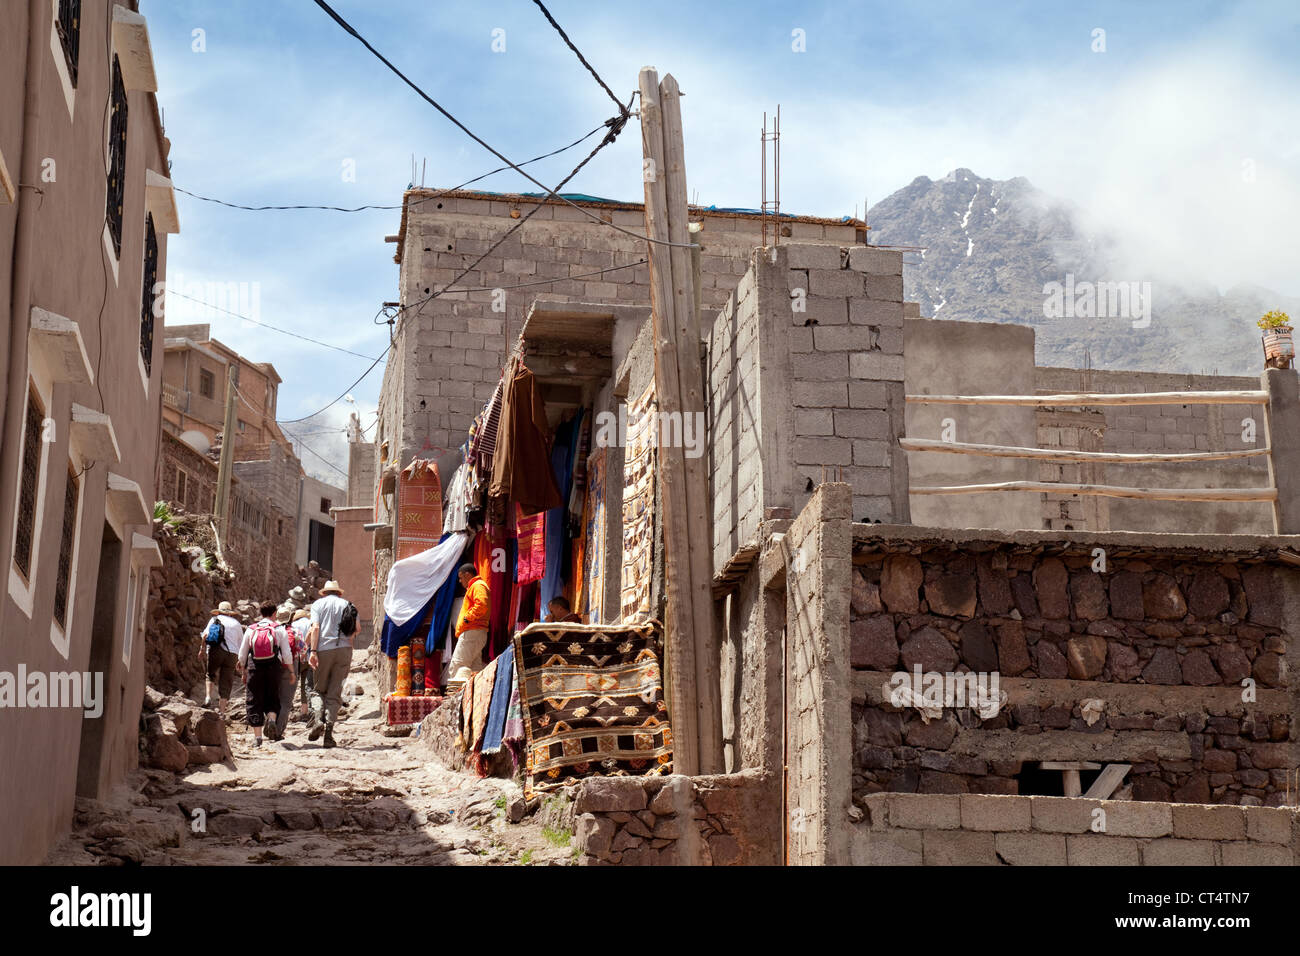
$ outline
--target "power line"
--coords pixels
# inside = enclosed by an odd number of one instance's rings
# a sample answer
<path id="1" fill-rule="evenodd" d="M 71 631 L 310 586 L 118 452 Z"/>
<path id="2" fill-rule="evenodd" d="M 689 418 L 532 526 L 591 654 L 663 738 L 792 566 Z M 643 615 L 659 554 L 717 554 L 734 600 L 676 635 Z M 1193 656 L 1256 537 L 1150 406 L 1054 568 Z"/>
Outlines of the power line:
<path id="1" fill-rule="evenodd" d="M 326 458 L 315 451 L 299 438 L 286 430 L 286 433 L 290 438 L 295 440 L 299 446 L 345 477 L 349 477 L 347 472 L 339 468 Z"/>
<path id="2" fill-rule="evenodd" d="M 473 140 L 545 192 L 548 198 L 556 199 L 576 209 L 585 217 L 595 222 L 643 241 L 671 247 L 690 248 L 693 244 L 657 239 L 635 233 L 602 219 L 591 211 L 546 186 L 474 133 L 402 72 L 376 49 L 323 0 L 315 0 L 316 4 L 422 98 Z M 611 142 L 622 130 L 631 114 L 630 106 L 622 107 L 621 115 L 608 122 L 610 129 L 603 143 Z"/>
<path id="3" fill-rule="evenodd" d="M 389 344 L 385 349 L 366 371 L 335 399 L 317 411 L 307 416 L 292 420 L 277 420 L 278 425 L 292 424 L 313 418 L 328 409 L 348 395 L 361 381 L 365 379 L 384 358 L 392 348 L 391 340 Z"/>
<path id="4" fill-rule="evenodd" d="M 508 164 L 490 171 L 449 189 L 438 191 L 433 195 L 403 204 L 371 204 L 353 207 L 311 204 L 250 206 L 199 195 L 179 187 L 174 187 L 176 191 L 200 200 L 236 209 L 251 211 L 292 210 L 325 210 L 352 213 L 370 210 L 396 210 L 432 201 L 511 168 Z M 524 166 L 557 155 L 578 145 L 609 125 L 608 120 L 567 145 L 518 164 Z"/>
<path id="5" fill-rule="evenodd" d="M 241 314 L 213 305 L 191 296 L 169 289 L 165 289 L 166 294 L 173 295 L 195 302 L 215 311 L 221 312 L 262 327 L 324 347 L 360 358 L 370 360 L 371 356 L 358 353 L 294 332 L 264 323 Z"/>
<path id="6" fill-rule="evenodd" d="M 599 85 L 620 109 L 624 109 L 618 98 L 576 47 L 545 6 L 540 0 L 533 0 L 537 6 L 554 29 L 573 52 Z"/>

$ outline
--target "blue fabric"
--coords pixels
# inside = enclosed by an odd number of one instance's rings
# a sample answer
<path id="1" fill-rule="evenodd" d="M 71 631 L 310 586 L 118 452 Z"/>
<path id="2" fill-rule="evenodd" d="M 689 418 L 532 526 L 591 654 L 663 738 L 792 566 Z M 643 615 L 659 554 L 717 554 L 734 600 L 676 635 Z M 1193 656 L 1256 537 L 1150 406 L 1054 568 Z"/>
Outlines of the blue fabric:
<path id="1" fill-rule="evenodd" d="M 501 750 L 505 723 L 514 683 L 513 659 L 514 655 L 514 646 L 511 642 L 497 660 L 495 679 L 480 754 L 495 754 Z"/>
<path id="2" fill-rule="evenodd" d="M 426 654 L 442 649 L 445 644 L 449 620 L 457 583 L 456 571 L 461 563 L 456 562 L 445 580 L 416 614 L 400 627 L 385 614 L 381 638 L 381 650 L 390 658 L 396 658 L 399 648 L 408 644 L 418 635 L 421 625 L 433 609 L 433 618 L 425 639 Z M 445 533 L 440 538 L 440 544 L 452 535 Z"/>
<path id="3" fill-rule="evenodd" d="M 457 575 L 452 573 L 434 595 L 434 612 L 433 621 L 426 642 L 426 653 L 431 654 L 444 649 L 447 638 L 457 585 Z"/>
<path id="4" fill-rule="evenodd" d="M 404 624 L 399 626 L 385 614 L 381 640 L 381 648 L 388 658 L 397 658 L 398 648 L 409 644 L 414 636 L 418 633 L 437 597 L 436 592 L 429 599 L 419 612 Z"/>
<path id="5" fill-rule="evenodd" d="M 581 409 L 578 414 L 557 428 L 555 444 L 552 449 L 551 460 L 554 475 L 563 505 L 547 512 L 545 532 L 546 565 L 540 588 L 540 605 L 543 616 L 552 598 L 563 593 L 565 574 L 565 541 L 568 525 L 567 518 L 578 432 L 582 417 Z"/>

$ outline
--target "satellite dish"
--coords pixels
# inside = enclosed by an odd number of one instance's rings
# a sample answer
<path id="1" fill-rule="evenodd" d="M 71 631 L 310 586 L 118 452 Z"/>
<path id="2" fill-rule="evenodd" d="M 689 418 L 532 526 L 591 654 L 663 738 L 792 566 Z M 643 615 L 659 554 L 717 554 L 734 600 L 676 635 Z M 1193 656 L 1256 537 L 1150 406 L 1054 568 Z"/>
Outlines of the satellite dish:
<path id="1" fill-rule="evenodd" d="M 201 455 L 207 455 L 211 446 L 211 442 L 205 434 L 197 430 L 189 430 L 184 432 L 179 436 L 179 440 L 193 449 Z"/>

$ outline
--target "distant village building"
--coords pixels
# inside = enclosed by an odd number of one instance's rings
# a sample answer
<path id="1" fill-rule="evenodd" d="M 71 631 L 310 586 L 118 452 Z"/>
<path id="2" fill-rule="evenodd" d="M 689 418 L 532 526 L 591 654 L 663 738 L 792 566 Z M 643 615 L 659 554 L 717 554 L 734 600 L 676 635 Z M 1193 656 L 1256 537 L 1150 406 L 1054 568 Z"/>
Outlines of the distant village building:
<path id="1" fill-rule="evenodd" d="M 0 297 L 6 315 L 0 360 L 8 371 L 0 418 L 0 568 L 7 583 L 0 605 L 0 668 L 9 688 L 0 714 L 0 861 L 37 864 L 71 821 L 76 796 L 102 797 L 137 764 L 138 728 L 144 681 L 142 623 L 151 567 L 162 560 L 151 535 L 162 404 L 163 352 L 156 284 L 165 276 L 168 237 L 179 229 L 147 26 L 132 2 L 6 4 L 0 47 Z"/>

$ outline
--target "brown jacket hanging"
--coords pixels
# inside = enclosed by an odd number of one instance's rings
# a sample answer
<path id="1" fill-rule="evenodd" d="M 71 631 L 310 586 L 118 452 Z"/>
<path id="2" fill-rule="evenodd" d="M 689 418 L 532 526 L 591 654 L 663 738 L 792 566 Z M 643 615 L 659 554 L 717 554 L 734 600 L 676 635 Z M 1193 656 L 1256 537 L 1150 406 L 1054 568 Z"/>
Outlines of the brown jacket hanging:
<path id="1" fill-rule="evenodd" d="M 561 506 L 563 502 L 553 476 L 550 455 L 549 428 L 540 388 L 532 372 L 516 359 L 508 371 L 498 431 L 498 438 L 489 491 L 489 496 L 513 499 L 527 515 Z"/>

